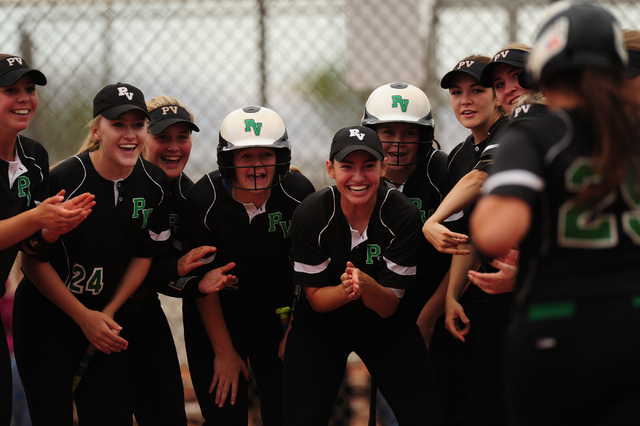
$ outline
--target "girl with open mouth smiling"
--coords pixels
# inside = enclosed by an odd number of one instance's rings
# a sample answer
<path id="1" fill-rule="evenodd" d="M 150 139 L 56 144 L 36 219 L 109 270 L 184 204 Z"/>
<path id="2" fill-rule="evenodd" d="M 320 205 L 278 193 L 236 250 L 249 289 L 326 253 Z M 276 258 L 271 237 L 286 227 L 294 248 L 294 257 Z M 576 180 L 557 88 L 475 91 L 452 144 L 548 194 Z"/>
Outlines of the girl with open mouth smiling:
<path id="1" fill-rule="evenodd" d="M 294 214 L 292 225 L 292 245 L 294 261 L 294 284 L 302 288 L 287 341 L 284 366 L 285 426 L 311 426 L 327 424 L 344 375 L 348 356 L 353 351 L 362 359 L 401 425 L 443 424 L 438 394 L 425 343 L 411 314 L 410 303 L 404 296 L 405 290 L 416 286 L 416 270 L 421 224 L 420 213 L 406 196 L 381 184 L 387 165 L 382 143 L 374 130 L 360 125 L 340 129 L 334 136 L 326 165 L 329 176 L 335 180 L 335 185 L 312 194 L 300 205 Z"/>

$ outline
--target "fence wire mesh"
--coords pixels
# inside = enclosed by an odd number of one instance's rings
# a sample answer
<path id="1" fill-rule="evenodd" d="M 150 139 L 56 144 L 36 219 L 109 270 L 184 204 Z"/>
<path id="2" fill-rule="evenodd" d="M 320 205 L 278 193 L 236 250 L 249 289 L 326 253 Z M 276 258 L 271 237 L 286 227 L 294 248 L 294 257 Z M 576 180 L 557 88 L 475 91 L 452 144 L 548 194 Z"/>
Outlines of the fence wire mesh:
<path id="1" fill-rule="evenodd" d="M 3 41 L 2 52 L 21 56 L 47 76 L 49 84 L 39 89 L 41 107 L 26 134 L 44 143 L 50 154 L 52 164 L 74 154 L 87 131 L 84 127 L 91 117 L 93 95 L 106 84 L 125 81 L 142 89 L 148 99 L 160 93 L 179 98 L 193 112 L 201 132 L 194 135 L 194 147 L 186 172 L 194 181 L 216 167 L 216 141 L 220 123 L 229 112 L 245 105 L 258 104 L 270 107 L 282 115 L 292 141 L 293 161 L 312 181 L 318 189 L 330 183 L 323 165 L 335 130 L 360 122 L 366 97 L 377 86 L 399 80 L 421 87 L 431 99 L 436 125 L 436 137 L 447 152 L 467 135 L 450 110 L 447 92 L 439 87 L 439 79 L 465 56 L 477 53 L 491 55 L 512 41 L 531 44 L 536 25 L 549 1 L 539 0 L 140 0 L 136 1 L 88 0 L 0 0 L 0 32 Z M 602 1 L 619 19 L 623 28 L 635 28 L 640 20 L 640 3 L 624 0 Z M 164 299 L 164 304 L 173 323 L 182 361 L 184 359 L 179 301 Z"/>

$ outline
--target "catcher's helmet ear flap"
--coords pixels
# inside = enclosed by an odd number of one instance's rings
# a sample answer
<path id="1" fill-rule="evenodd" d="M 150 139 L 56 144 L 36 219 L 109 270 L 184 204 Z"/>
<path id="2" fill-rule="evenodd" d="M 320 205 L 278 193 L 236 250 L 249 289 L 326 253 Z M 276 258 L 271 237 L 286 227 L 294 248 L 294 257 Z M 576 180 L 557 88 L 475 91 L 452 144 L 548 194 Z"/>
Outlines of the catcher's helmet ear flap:
<path id="1" fill-rule="evenodd" d="M 420 161 L 426 156 L 429 147 L 433 146 L 434 132 L 435 125 L 430 102 L 426 94 L 420 89 L 410 84 L 397 82 L 380 86 L 371 93 L 365 105 L 364 112 L 361 122 L 363 126 L 375 129 L 377 124 L 398 122 L 415 124 L 420 126 Z M 397 164 L 401 166 L 410 164 Z"/>
<path id="2" fill-rule="evenodd" d="M 535 85 L 543 85 L 551 77 L 559 73 L 569 70 L 594 67 L 622 73 L 629 59 L 624 46 L 623 34 L 616 19 L 609 11 L 598 5 L 587 3 L 573 3 L 562 1 L 551 5 L 538 29 L 535 43 L 527 64 L 526 71 L 520 80 L 524 87 L 531 88 Z"/>
<path id="3" fill-rule="evenodd" d="M 275 172 L 276 176 L 269 187 L 277 185 L 288 173 L 291 159 L 291 151 L 287 131 L 282 119 L 277 113 L 268 108 L 260 106 L 248 106 L 231 112 L 223 121 L 220 128 L 217 150 L 217 163 L 222 177 L 233 187 L 232 180 L 234 176 L 233 151 L 248 148 L 271 148 L 275 150 L 276 158 Z M 267 188 L 254 188 L 258 190 Z"/>

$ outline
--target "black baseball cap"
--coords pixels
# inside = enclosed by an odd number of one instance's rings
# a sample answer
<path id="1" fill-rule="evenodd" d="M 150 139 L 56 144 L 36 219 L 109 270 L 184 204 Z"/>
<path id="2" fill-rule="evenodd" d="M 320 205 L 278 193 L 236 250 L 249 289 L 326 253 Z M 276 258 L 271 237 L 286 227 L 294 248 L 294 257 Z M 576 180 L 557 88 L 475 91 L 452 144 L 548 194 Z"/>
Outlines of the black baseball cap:
<path id="1" fill-rule="evenodd" d="M 100 115 L 109 120 L 114 120 L 124 113 L 133 109 L 137 109 L 143 111 L 148 118 L 149 115 L 143 93 L 137 88 L 131 85 L 123 83 L 117 83 L 105 87 L 98 92 L 93 100 L 93 117 Z"/>
<path id="2" fill-rule="evenodd" d="M 162 132 L 169 127 L 174 124 L 182 122 L 186 122 L 192 131 L 200 132 L 198 126 L 192 122 L 191 117 L 187 111 L 182 107 L 175 105 L 164 105 L 159 107 L 158 107 L 149 112 L 150 123 L 149 126 L 149 132 L 154 135 L 156 135 Z"/>
<path id="3" fill-rule="evenodd" d="M 383 160 L 384 154 L 382 143 L 376 131 L 367 127 L 359 126 L 351 126 L 339 130 L 334 136 L 331 144 L 330 153 L 330 160 L 336 159 L 339 162 L 343 161 L 346 156 L 352 152 L 362 150 L 372 154 L 378 160 Z"/>
<path id="4" fill-rule="evenodd" d="M 640 51 L 628 49 L 628 61 L 629 59 L 628 65 L 625 76 L 628 78 L 632 78 L 636 77 L 640 75 Z"/>
<path id="5" fill-rule="evenodd" d="M 31 69 L 25 60 L 18 56 L 11 56 L 0 60 L 0 87 L 6 87 L 11 86 L 14 84 L 27 73 L 32 73 L 36 85 L 46 85 L 47 81 L 43 73 L 35 69 Z"/>
<path id="6" fill-rule="evenodd" d="M 485 87 L 493 87 L 493 72 L 498 65 L 503 64 L 510 65 L 517 68 L 524 68 L 530 52 L 524 50 L 508 48 L 502 50 L 495 55 L 490 63 L 486 65 L 482 71 L 480 81 L 481 85 Z"/>
<path id="7" fill-rule="evenodd" d="M 452 81 L 455 76 L 459 73 L 465 73 L 472 76 L 476 80 L 480 81 L 481 75 L 484 68 L 486 65 L 478 61 L 472 60 L 467 60 L 465 61 L 461 61 L 450 71 L 444 75 L 440 82 L 440 86 L 445 89 L 449 89 L 452 85 Z"/>

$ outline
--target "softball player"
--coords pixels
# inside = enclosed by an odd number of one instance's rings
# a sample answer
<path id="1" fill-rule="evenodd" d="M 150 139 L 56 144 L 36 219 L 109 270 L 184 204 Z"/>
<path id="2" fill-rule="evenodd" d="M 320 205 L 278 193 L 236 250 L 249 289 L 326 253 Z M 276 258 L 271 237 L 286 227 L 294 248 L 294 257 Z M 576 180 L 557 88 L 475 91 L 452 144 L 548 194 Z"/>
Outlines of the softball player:
<path id="1" fill-rule="evenodd" d="M 384 181 L 387 186 L 403 192 L 418 208 L 423 222 L 434 212 L 442 200 L 447 157 L 446 153 L 436 148 L 434 140 L 434 122 L 430 103 L 423 91 L 416 87 L 405 83 L 391 83 L 379 87 L 371 93 L 365 105 L 362 125 L 374 129 L 380 137 L 388 163 Z M 416 287 L 407 291 L 405 295 L 412 303 L 413 314 L 416 319 L 422 308 L 437 288 L 449 267 L 451 256 L 439 253 L 426 239 L 420 239 L 419 263 L 417 273 Z M 428 347 L 433 330 L 423 330 Z"/>
<path id="2" fill-rule="evenodd" d="M 304 198 L 314 191 L 313 185 L 300 172 L 290 172 L 291 146 L 283 120 L 272 110 L 259 106 L 248 106 L 231 112 L 221 124 L 218 148 L 218 170 L 207 174 L 195 184 L 188 197 L 184 229 L 184 251 L 207 244 L 217 247 L 214 259 L 198 269 L 201 274 L 234 261 L 237 282 L 221 291 L 196 300 L 185 300 L 183 304 L 186 347 L 192 379 L 205 424 L 247 425 L 248 421 L 248 381 L 247 359 L 251 364 L 259 392 L 262 425 L 283 425 L 282 378 L 282 362 L 279 356 L 279 349 L 284 336 L 281 320 L 276 310 L 293 302 L 292 267 L 289 257 L 292 213 Z"/>
<path id="3" fill-rule="evenodd" d="M 554 112 L 536 120 L 523 120 L 509 127 L 501 139 L 501 145 L 492 172 L 483 189 L 487 196 L 479 201 L 471 221 L 471 230 L 478 248 L 488 255 L 500 255 L 518 244 L 521 252 L 515 311 L 507 336 L 506 369 L 508 403 L 512 425 L 607 425 L 634 424 L 639 417 L 640 394 L 638 390 L 640 343 L 637 333 L 628 333 L 626 325 L 639 323 L 640 314 L 638 307 L 640 251 L 637 232 L 640 144 L 637 121 L 620 97 L 627 54 L 622 44 L 622 33 L 614 17 L 599 5 L 558 2 L 551 7 L 542 23 L 526 69 L 526 81 L 540 86 Z"/>
<path id="4" fill-rule="evenodd" d="M 478 171 L 473 169 L 481 163 L 482 153 L 492 146 L 494 140 L 507 124 L 507 120 L 492 90 L 480 85 L 480 77 L 483 69 L 491 60 L 485 56 L 474 55 L 463 59 L 441 79 L 441 87 L 449 90 L 451 106 L 459 122 L 471 131 L 471 135 L 449 153 L 445 187 L 453 194 L 447 195 L 436 211 L 425 223 L 423 231 L 429 241 L 442 251 L 454 255 L 448 277 L 436 292 L 435 297 L 423 310 L 419 319 L 421 329 L 428 329 L 436 318 L 434 338 L 441 339 L 441 344 L 432 348 L 431 357 L 438 379 L 443 405 L 443 411 L 448 424 L 468 424 L 470 415 L 470 389 L 472 374 L 472 362 L 477 334 L 484 314 L 486 295 L 474 286 L 468 287 L 467 271 L 478 268 L 477 256 L 472 252 L 473 246 L 467 243 L 467 217 L 472 206 L 466 207 L 458 201 L 462 198 L 455 195 L 460 186 L 465 185 L 463 193 L 468 192 L 467 181 L 475 184 Z M 462 332 L 455 332 L 455 318 L 448 312 L 454 312 L 452 306 L 458 310 L 467 322 Z M 444 236 L 450 250 L 443 250 L 437 241 Z M 430 223 L 436 225 L 436 240 L 427 231 Z M 440 324 L 446 326 L 454 338 L 449 337 Z M 472 317 L 475 327 L 470 329 L 468 317 Z M 442 305 L 446 308 L 447 314 L 441 318 Z M 454 214 L 442 214 L 450 208 Z M 455 339 L 467 342 L 462 346 Z M 440 225 L 446 220 L 447 227 Z M 442 332 L 446 337 L 437 335 Z"/>
<path id="5" fill-rule="evenodd" d="M 354 126 L 342 129 L 333 137 L 327 171 L 337 184 L 309 196 L 295 212 L 292 224 L 292 244 L 294 259 L 294 283 L 303 289 L 296 307 L 295 316 L 286 344 L 285 359 L 285 426 L 327 425 L 343 377 L 348 356 L 353 350 L 362 359 L 399 422 L 404 425 L 442 424 L 437 388 L 429 362 L 427 348 L 410 313 L 410 302 L 403 297 L 405 289 L 414 287 L 421 222 L 419 213 L 407 197 L 387 187 L 379 187 L 387 166 L 381 141 L 375 131 L 366 127 Z"/>
<path id="6" fill-rule="evenodd" d="M 169 179 L 167 198 L 171 218 L 172 248 L 164 254 L 154 258 L 147 277 L 132 297 L 119 311 L 119 320 L 124 329 L 121 336 L 129 342 L 127 353 L 132 381 L 133 411 L 138 425 L 163 425 L 172 426 L 187 425 L 187 420 L 184 405 L 184 393 L 179 362 L 171 330 L 158 297 L 158 292 L 175 297 L 200 297 L 219 281 L 198 278 L 189 275 L 191 270 L 203 264 L 202 258 L 215 250 L 212 246 L 199 247 L 182 256 L 181 229 L 187 195 L 194 183 L 183 171 L 188 161 L 192 144 L 191 133 L 200 130 L 193 121 L 193 116 L 181 102 L 169 96 L 159 95 L 147 102 L 150 121 L 143 151 L 143 157 L 164 170 Z M 207 277 L 223 279 L 225 270 L 215 269 Z"/>
<path id="7" fill-rule="evenodd" d="M 18 134 L 27 128 L 33 118 L 39 103 L 36 85 L 46 85 L 46 78 L 39 70 L 31 69 L 23 58 L 0 53 L 0 126 L 3 130 L 0 140 L 0 189 L 3 201 L 0 205 L 0 281 L 0 298 L 5 294 L 5 285 L 19 249 L 33 253 L 44 250 L 57 241 L 59 235 L 72 229 L 90 213 L 93 202 L 92 195 L 84 194 L 67 203 L 63 203 L 63 193 L 47 199 L 49 185 L 48 153 L 38 142 Z M 12 403 L 12 378 L 10 356 L 4 328 L 0 321 L 0 425 L 7 426 L 11 423 Z"/>
<path id="8" fill-rule="evenodd" d="M 51 170 L 51 193 L 65 189 L 67 198 L 86 191 L 95 195 L 96 204 L 91 214 L 77 227 L 60 238 L 61 243 L 46 256 L 23 256 L 24 278 L 16 291 L 14 313 L 14 338 L 16 359 L 34 425 L 68 425 L 72 423 L 73 412 L 71 378 L 90 342 L 97 350 L 74 396 L 80 424 L 103 425 L 131 425 L 132 419 L 124 353 L 128 342 L 111 331 L 123 329 L 113 318 L 121 305 L 130 297 L 146 276 L 153 257 L 167 250 L 170 235 L 167 205 L 167 176 L 160 168 L 140 158 L 147 127 L 147 109 L 142 92 L 132 85 L 118 83 L 102 88 L 94 98 L 90 132 L 78 154 L 62 162 Z"/>

